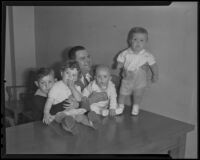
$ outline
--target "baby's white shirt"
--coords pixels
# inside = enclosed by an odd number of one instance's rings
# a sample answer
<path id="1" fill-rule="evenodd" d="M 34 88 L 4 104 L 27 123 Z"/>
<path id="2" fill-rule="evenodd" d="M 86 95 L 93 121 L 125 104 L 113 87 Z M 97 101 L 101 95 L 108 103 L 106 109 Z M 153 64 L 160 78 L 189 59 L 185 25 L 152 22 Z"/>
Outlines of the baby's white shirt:
<path id="1" fill-rule="evenodd" d="M 107 89 L 104 91 L 106 92 L 108 97 L 108 101 L 107 104 L 110 100 L 110 109 L 116 109 L 117 107 L 117 95 L 116 91 L 115 86 L 112 81 L 109 81 Z M 102 92 L 101 88 L 97 85 L 95 80 L 93 80 L 93 82 L 92 80 L 86 88 L 85 87 L 82 93 L 82 95 L 87 97 L 95 91 L 98 92 Z"/>
<path id="2" fill-rule="evenodd" d="M 53 103 L 54 105 L 59 103 L 63 101 L 68 98 L 69 98 L 69 97 L 72 93 L 68 86 L 65 84 L 64 83 L 61 79 L 60 81 L 56 82 L 50 90 L 48 94 L 48 98 L 49 97 L 53 99 Z M 75 87 L 81 94 L 81 90 L 80 86 L 75 85 Z"/>
<path id="3" fill-rule="evenodd" d="M 152 54 L 148 52 L 144 49 L 137 54 L 134 54 L 131 48 L 129 48 L 120 53 L 118 57 L 117 56 L 117 61 L 123 63 L 124 65 L 125 70 L 130 71 L 134 71 L 138 69 L 140 68 L 138 67 L 140 67 L 146 63 L 150 64 L 148 65 L 154 65 L 152 64 L 156 63 L 155 58 Z"/>

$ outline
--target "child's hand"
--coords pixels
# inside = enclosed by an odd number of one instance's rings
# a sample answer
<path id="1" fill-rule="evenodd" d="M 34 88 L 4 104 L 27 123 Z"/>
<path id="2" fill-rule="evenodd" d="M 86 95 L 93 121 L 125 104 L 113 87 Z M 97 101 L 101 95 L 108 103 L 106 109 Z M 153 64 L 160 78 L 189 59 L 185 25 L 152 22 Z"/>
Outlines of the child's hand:
<path id="1" fill-rule="evenodd" d="M 110 109 L 109 114 L 110 112 L 110 116 L 115 116 L 116 114 L 115 109 Z"/>
<path id="2" fill-rule="evenodd" d="M 53 116 L 49 113 L 44 113 L 43 122 L 44 123 L 48 125 L 54 120 L 55 116 Z"/>
<path id="3" fill-rule="evenodd" d="M 75 87 L 74 85 L 74 81 L 69 79 L 68 78 L 67 83 L 68 87 L 71 89 Z"/>
<path id="4" fill-rule="evenodd" d="M 149 67 L 148 63 L 146 63 L 139 68 L 141 68 L 147 72 L 149 68 Z"/>
<path id="5" fill-rule="evenodd" d="M 152 83 L 156 83 L 158 81 L 158 77 L 154 76 L 152 78 Z"/>

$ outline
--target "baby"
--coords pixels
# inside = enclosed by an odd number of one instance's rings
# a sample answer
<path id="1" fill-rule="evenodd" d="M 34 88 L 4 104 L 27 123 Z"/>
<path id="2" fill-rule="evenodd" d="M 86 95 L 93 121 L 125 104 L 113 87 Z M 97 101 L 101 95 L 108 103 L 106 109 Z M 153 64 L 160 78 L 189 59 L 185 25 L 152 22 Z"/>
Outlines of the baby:
<path id="1" fill-rule="evenodd" d="M 91 81 L 87 87 L 82 91 L 83 96 L 88 98 L 90 109 L 98 114 L 104 116 L 108 116 L 109 114 L 112 116 L 121 114 L 123 110 L 121 109 L 123 108 L 118 107 L 117 100 L 117 96 L 115 86 L 112 82 L 111 79 L 110 71 L 108 67 L 103 65 L 99 65 L 96 67 L 95 74 L 95 80 Z"/>
<path id="2" fill-rule="evenodd" d="M 89 126 L 93 126 L 92 121 L 89 121 L 87 117 L 83 114 L 87 111 L 83 108 L 79 108 L 78 109 L 79 105 L 68 107 L 69 106 L 64 107 L 64 103 L 66 103 L 66 100 L 73 99 L 77 101 L 78 102 L 80 102 L 82 97 L 81 93 L 81 89 L 80 86 L 75 85 L 74 83 L 78 78 L 78 74 L 80 70 L 78 63 L 75 61 L 66 61 L 68 62 L 64 63 L 61 69 L 61 74 L 62 80 L 59 81 L 55 83 L 51 89 L 48 94 L 48 98 L 45 105 L 43 122 L 47 124 L 50 124 L 54 119 L 59 123 L 63 124 L 63 122 L 66 130 L 66 126 L 70 127 L 67 129 L 70 131 L 74 131 L 72 130 L 75 126 L 75 121 L 78 122 L 82 123 Z"/>
<path id="3" fill-rule="evenodd" d="M 153 82 L 157 82 L 158 78 L 158 67 L 156 62 L 154 56 L 145 50 L 146 44 L 148 40 L 148 34 L 147 30 L 141 27 L 135 27 L 130 30 L 130 31 L 128 35 L 128 42 L 129 48 L 120 53 L 118 57 L 117 58 L 118 65 L 117 66 L 118 69 L 123 68 L 123 77 L 120 88 L 119 102 L 119 106 L 124 109 L 125 97 L 125 96 L 133 94 L 134 103 L 132 109 L 132 115 L 138 115 L 139 113 L 139 106 L 140 106 L 147 83 L 146 71 L 141 68 L 146 64 L 149 65 L 152 75 L 151 81 Z"/>

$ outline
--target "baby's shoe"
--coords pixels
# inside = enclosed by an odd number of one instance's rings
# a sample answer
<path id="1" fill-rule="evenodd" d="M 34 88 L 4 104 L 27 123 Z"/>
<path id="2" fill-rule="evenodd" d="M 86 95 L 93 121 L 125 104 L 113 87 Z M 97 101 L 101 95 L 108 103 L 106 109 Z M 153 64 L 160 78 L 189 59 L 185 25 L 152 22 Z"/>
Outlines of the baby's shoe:
<path id="1" fill-rule="evenodd" d="M 100 119 L 98 115 L 93 111 L 89 111 L 87 115 L 88 115 L 88 118 L 91 123 L 92 124 L 94 129 L 98 129 L 100 125 Z"/>
<path id="2" fill-rule="evenodd" d="M 101 115 L 104 116 L 104 117 L 109 115 L 109 110 L 107 109 L 102 109 L 101 111 Z"/>
<path id="3" fill-rule="evenodd" d="M 123 113 L 124 109 L 124 106 L 125 105 L 122 104 L 118 105 L 118 106 L 115 111 L 117 116 L 118 115 L 119 115 Z"/>
<path id="4" fill-rule="evenodd" d="M 132 110 L 132 115 L 138 115 L 139 113 L 139 105 L 135 104 L 134 103 Z"/>

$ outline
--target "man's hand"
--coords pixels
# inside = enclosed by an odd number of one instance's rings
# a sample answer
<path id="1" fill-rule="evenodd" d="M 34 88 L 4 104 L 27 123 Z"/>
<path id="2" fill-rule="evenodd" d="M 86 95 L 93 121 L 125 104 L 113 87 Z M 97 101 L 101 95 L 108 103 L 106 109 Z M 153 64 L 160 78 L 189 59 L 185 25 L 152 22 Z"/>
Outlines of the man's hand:
<path id="1" fill-rule="evenodd" d="M 79 107 L 79 103 L 74 99 L 76 98 L 70 97 L 69 99 L 64 102 L 67 102 L 63 104 L 64 106 L 63 107 L 67 109 L 70 108 L 70 109 L 77 108 Z"/>

